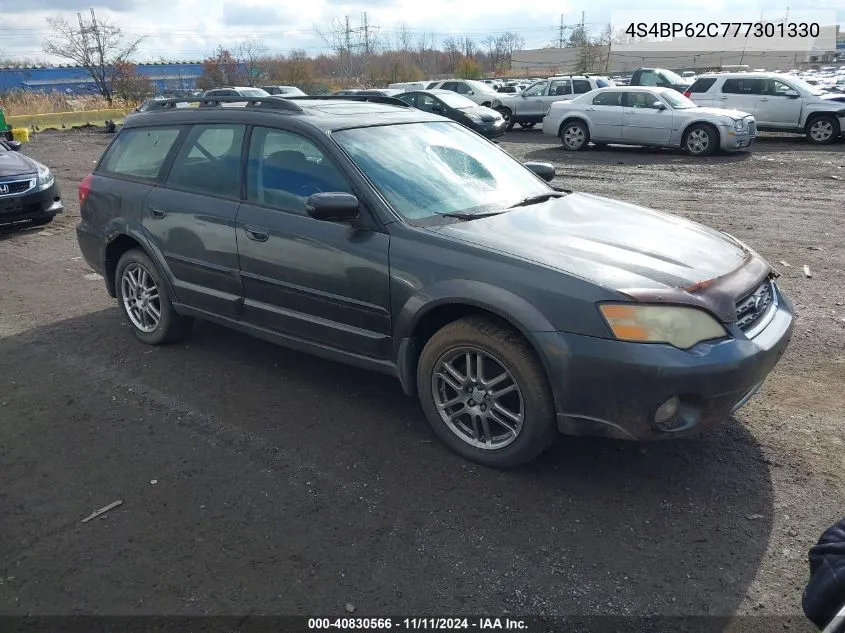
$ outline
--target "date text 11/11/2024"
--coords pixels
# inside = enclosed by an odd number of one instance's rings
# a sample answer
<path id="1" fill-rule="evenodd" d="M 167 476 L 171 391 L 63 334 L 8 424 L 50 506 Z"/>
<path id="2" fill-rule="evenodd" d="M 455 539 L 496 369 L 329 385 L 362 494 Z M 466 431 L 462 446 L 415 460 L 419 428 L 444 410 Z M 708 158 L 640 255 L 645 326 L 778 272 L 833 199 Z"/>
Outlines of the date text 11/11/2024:
<path id="1" fill-rule="evenodd" d="M 493 617 L 465 618 L 421 617 L 399 618 L 381 618 L 346 617 L 342 618 L 308 618 L 308 630 L 348 629 L 353 630 L 481 630 L 515 630 L 528 631 L 528 625 L 524 620 L 518 619 Z"/>

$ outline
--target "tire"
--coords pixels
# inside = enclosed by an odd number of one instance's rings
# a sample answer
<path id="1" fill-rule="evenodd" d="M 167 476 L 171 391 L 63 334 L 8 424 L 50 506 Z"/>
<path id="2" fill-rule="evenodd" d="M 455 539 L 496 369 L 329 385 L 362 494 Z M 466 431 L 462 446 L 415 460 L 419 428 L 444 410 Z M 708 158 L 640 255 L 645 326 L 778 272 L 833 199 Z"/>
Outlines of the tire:
<path id="1" fill-rule="evenodd" d="M 55 216 L 50 215 L 45 217 L 35 218 L 30 221 L 30 226 L 34 227 L 46 225 L 53 221 Z"/>
<path id="2" fill-rule="evenodd" d="M 501 114 L 505 121 L 505 131 L 511 131 L 514 125 L 513 116 L 511 111 L 509 108 L 501 107 L 496 110 Z"/>
<path id="3" fill-rule="evenodd" d="M 119 304 L 136 337 L 142 342 L 152 345 L 157 345 L 174 341 L 186 335 L 193 322 L 193 318 L 181 316 L 174 310 L 168 291 L 167 285 L 163 282 L 161 273 L 147 254 L 138 249 L 131 249 L 122 255 L 117 265 L 115 273 L 115 289 Z M 135 280 L 135 284 L 148 289 L 148 295 L 143 298 L 144 304 L 158 310 L 159 318 L 152 328 L 155 313 L 136 304 L 130 314 L 129 302 L 142 300 L 142 294 L 137 298 L 130 296 L 131 284 L 126 276 Z M 157 293 L 157 299 L 150 297 L 153 293 Z"/>
<path id="4" fill-rule="evenodd" d="M 838 138 L 841 131 L 838 119 L 834 116 L 830 115 L 820 115 L 811 118 L 806 127 L 806 137 L 809 142 L 820 145 L 834 143 Z"/>
<path id="5" fill-rule="evenodd" d="M 495 468 L 513 468 L 534 459 L 549 446 L 557 435 L 555 408 L 545 371 L 537 356 L 520 334 L 488 318 L 472 316 L 448 324 L 432 336 L 422 351 L 417 368 L 417 387 L 422 408 L 435 433 L 451 450 L 472 461 Z M 476 369 L 479 356 L 483 359 L 480 380 Z M 467 353 L 473 369 L 467 373 Z M 448 362 L 452 370 L 447 371 L 443 362 Z"/>
<path id="6" fill-rule="evenodd" d="M 717 131 L 711 126 L 707 124 L 699 123 L 691 126 L 685 131 L 683 139 L 683 149 L 693 156 L 707 156 L 714 153 L 718 147 L 719 140 Z"/>
<path id="7" fill-rule="evenodd" d="M 518 125 L 520 125 L 522 129 L 531 129 L 535 127 L 536 123 L 534 122 L 522 122 Z"/>
<path id="8" fill-rule="evenodd" d="M 586 150 L 589 144 L 589 130 L 587 126 L 583 121 L 575 120 L 563 124 L 560 131 L 560 136 L 564 149 L 570 151 L 582 151 Z"/>

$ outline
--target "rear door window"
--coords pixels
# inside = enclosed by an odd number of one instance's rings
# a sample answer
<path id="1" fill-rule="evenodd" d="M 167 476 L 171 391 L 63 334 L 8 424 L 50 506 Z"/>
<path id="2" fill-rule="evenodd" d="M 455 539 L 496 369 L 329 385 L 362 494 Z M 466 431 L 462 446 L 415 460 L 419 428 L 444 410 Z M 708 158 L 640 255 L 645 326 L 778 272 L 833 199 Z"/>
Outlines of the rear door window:
<path id="1" fill-rule="evenodd" d="M 764 80 L 760 79 L 746 78 L 734 78 L 732 79 L 726 79 L 721 89 L 721 93 L 747 95 L 757 95 L 762 94 L 764 85 Z"/>
<path id="2" fill-rule="evenodd" d="M 570 80 L 553 80 L 550 85 L 549 94 L 551 96 L 559 96 L 572 94 L 572 88 Z"/>
<path id="3" fill-rule="evenodd" d="M 704 93 L 708 92 L 715 82 L 717 78 L 700 78 L 695 81 L 688 89 L 689 92 L 694 94 L 697 93 Z"/>
<path id="4" fill-rule="evenodd" d="M 584 94 L 589 92 L 593 89 L 589 81 L 580 79 L 574 79 L 573 84 L 574 94 Z"/>
<path id="5" fill-rule="evenodd" d="M 236 199 L 240 197 L 241 156 L 245 129 L 244 125 L 211 124 L 194 126 L 185 141 L 174 162 L 167 180 L 167 185 L 174 188 L 198 193 Z"/>
<path id="6" fill-rule="evenodd" d="M 622 92 L 609 91 L 597 94 L 593 99 L 593 105 L 608 106 L 621 106 L 621 102 Z"/>
<path id="7" fill-rule="evenodd" d="M 136 128 L 123 130 L 108 150 L 97 171 L 152 182 L 158 179 L 170 153 L 174 150 L 181 131 L 177 126 L 166 128 Z"/>

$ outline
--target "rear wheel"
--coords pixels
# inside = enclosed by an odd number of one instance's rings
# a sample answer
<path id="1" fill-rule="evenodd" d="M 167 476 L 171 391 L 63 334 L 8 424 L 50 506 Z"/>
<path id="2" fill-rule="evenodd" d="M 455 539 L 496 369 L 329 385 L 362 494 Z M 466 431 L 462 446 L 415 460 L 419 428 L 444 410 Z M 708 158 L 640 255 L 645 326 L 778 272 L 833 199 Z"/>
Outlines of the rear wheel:
<path id="1" fill-rule="evenodd" d="M 695 124 L 688 129 L 684 135 L 683 148 L 690 154 L 694 156 L 704 156 L 713 154 L 716 150 L 718 145 L 718 134 L 712 126 L 705 124 Z"/>
<path id="2" fill-rule="evenodd" d="M 837 118 L 831 115 L 823 115 L 813 118 L 808 124 L 806 130 L 806 137 L 811 143 L 818 144 L 827 144 L 832 143 L 836 140 L 840 133 L 840 127 Z"/>
<path id="3" fill-rule="evenodd" d="M 147 344 L 156 345 L 177 340 L 186 334 L 194 319 L 179 315 L 173 307 L 167 289 L 155 265 L 145 253 L 138 249 L 132 249 L 123 254 L 118 263 L 115 274 L 115 285 L 117 297 L 125 316 L 132 327 L 136 337 Z"/>
<path id="4" fill-rule="evenodd" d="M 564 149 L 571 151 L 582 151 L 588 148 L 589 140 L 589 131 L 585 123 L 581 121 L 572 121 L 564 124 L 561 129 L 560 136 Z"/>
<path id="5" fill-rule="evenodd" d="M 500 468 L 515 467 L 531 460 L 548 447 L 556 436 L 555 409 L 545 372 L 534 352 L 520 334 L 492 320 L 482 317 L 467 317 L 447 325 L 433 335 L 423 350 L 418 364 L 417 385 L 421 404 L 429 422 L 440 439 L 455 452 L 469 459 L 488 466 Z"/>

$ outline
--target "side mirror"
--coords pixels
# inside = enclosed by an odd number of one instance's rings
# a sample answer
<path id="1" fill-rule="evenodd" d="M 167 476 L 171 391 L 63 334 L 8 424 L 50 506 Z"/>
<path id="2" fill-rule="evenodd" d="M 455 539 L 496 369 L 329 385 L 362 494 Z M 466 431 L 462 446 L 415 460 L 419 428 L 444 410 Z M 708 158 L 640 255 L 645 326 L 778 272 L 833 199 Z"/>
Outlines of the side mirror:
<path id="1" fill-rule="evenodd" d="M 800 97 L 799 93 L 795 90 L 788 90 L 783 94 L 789 98 L 790 98 L 794 99 Z"/>
<path id="2" fill-rule="evenodd" d="M 6 141 L 7 146 L 13 151 L 20 151 L 22 147 L 22 143 L 19 141 L 10 140 L 12 141 Z"/>
<path id="3" fill-rule="evenodd" d="M 528 169 L 547 182 L 551 182 L 556 175 L 555 167 L 551 163 L 543 162 L 526 162 L 522 164 Z"/>
<path id="4" fill-rule="evenodd" d="M 476 93 L 472 90 L 469 90 L 466 94 L 469 96 L 473 95 Z"/>
<path id="5" fill-rule="evenodd" d="M 354 195 L 340 192 L 332 193 L 317 193 L 310 196 L 306 202 L 306 211 L 310 217 L 318 220 L 340 222 L 350 221 L 359 217 L 359 201 Z"/>
<path id="6" fill-rule="evenodd" d="M 655 101 L 653 104 L 653 108 L 654 108 L 661 111 L 666 109 L 666 105 L 663 102 L 659 101 Z"/>

